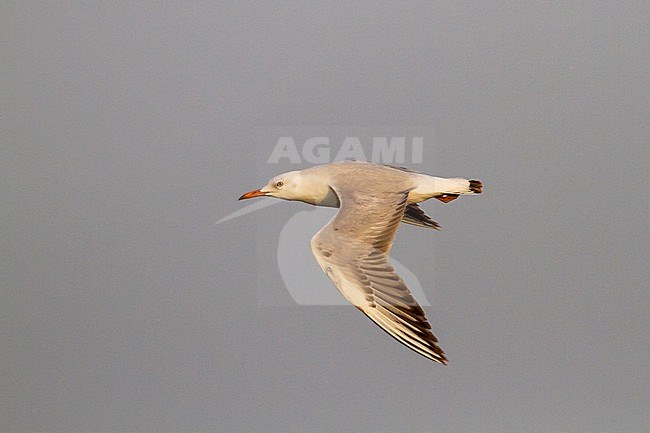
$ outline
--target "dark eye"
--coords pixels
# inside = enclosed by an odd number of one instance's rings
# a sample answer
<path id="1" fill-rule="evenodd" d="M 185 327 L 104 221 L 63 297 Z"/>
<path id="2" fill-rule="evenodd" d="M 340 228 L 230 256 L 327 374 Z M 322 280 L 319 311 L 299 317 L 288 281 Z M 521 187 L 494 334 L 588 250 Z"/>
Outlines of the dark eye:
<path id="1" fill-rule="evenodd" d="M 280 181 L 276 182 L 276 187 L 279 188 L 283 187 L 284 186 L 284 182 L 283 181 Z"/>

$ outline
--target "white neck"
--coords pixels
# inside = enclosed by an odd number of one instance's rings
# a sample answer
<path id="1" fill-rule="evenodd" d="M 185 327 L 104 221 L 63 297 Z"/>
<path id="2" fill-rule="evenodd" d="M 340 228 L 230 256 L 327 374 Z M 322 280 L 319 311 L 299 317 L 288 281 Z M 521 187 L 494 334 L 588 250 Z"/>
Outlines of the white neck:
<path id="1" fill-rule="evenodd" d="M 304 187 L 305 191 L 309 191 L 308 195 L 299 198 L 303 202 L 318 206 L 333 207 L 339 207 L 339 200 L 337 196 L 329 186 L 328 179 L 320 174 L 307 170 L 303 170 L 300 174 L 301 179 L 300 182 Z"/>

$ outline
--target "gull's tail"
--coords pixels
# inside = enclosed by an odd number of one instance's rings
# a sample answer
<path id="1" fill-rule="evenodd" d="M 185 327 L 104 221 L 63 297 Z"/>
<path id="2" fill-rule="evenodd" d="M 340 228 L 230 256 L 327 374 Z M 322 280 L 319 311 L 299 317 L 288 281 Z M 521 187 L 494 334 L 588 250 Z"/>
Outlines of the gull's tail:
<path id="1" fill-rule="evenodd" d="M 445 203 L 453 200 L 464 194 L 481 194 L 483 185 L 481 181 L 475 180 L 470 180 L 463 178 L 444 178 L 429 176 L 425 176 L 421 181 L 417 188 L 411 191 L 409 198 L 409 202 L 420 202 L 431 198 L 435 198 Z"/>

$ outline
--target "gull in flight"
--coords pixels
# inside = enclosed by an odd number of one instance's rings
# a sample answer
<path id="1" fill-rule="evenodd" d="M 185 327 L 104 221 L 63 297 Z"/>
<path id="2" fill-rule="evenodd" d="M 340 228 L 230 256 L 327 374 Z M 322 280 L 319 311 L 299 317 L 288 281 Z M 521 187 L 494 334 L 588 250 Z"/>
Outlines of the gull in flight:
<path id="1" fill-rule="evenodd" d="M 272 178 L 266 186 L 242 195 L 240 200 L 263 196 L 303 202 L 314 205 L 339 208 L 337 215 L 311 239 L 311 249 L 318 263 L 344 297 L 390 335 L 409 348 L 435 362 L 447 364 L 447 359 L 431 329 L 422 308 L 415 300 L 402 279 L 389 263 L 388 257 L 399 222 L 439 230 L 439 226 L 416 204 L 434 197 L 446 204 L 464 194 L 477 194 L 482 192 L 481 181 L 459 178 L 439 178 L 398 167 L 359 161 L 342 161 L 285 173 Z"/>

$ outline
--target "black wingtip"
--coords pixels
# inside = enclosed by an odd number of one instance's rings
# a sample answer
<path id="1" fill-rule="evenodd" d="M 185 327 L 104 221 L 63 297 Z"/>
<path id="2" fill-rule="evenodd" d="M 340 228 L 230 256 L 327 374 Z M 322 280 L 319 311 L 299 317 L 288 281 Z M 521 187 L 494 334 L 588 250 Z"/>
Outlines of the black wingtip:
<path id="1" fill-rule="evenodd" d="M 402 222 L 422 227 L 435 229 L 440 231 L 441 227 L 437 222 L 433 220 L 425 214 L 423 210 L 417 205 L 417 204 L 413 203 L 406 206 Z"/>

